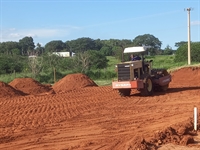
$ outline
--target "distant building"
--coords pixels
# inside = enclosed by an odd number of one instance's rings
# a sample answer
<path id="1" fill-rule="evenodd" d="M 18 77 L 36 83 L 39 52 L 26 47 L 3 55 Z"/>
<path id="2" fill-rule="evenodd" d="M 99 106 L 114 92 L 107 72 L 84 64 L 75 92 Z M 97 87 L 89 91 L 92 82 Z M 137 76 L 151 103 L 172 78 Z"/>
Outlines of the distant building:
<path id="1" fill-rule="evenodd" d="M 72 57 L 76 54 L 72 52 L 70 55 L 70 52 L 54 52 L 51 54 L 59 55 L 57 56 L 64 57 Z"/>
<path id="2" fill-rule="evenodd" d="M 31 55 L 27 57 L 31 58 L 36 58 L 38 56 L 34 55 Z"/>

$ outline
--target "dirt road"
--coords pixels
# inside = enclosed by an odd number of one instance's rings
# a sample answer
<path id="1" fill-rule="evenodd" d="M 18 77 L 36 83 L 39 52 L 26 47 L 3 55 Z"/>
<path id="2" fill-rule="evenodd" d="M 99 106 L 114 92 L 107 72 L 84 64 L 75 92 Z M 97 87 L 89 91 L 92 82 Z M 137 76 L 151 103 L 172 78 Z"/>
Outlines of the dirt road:
<path id="1" fill-rule="evenodd" d="M 84 87 L 80 88 L 76 88 L 66 91 L 59 91 L 59 93 L 45 93 L 34 95 L 15 95 L 7 97 L 5 95 L 0 97 L 0 149 L 10 150 L 15 149 L 26 150 L 38 149 L 80 150 L 92 149 L 97 150 L 110 150 L 114 149 L 118 150 L 147 149 L 154 149 L 167 150 L 163 145 L 172 143 L 176 144 L 167 146 L 177 150 L 179 144 L 185 148 L 200 149 L 198 138 L 196 138 L 197 134 L 193 131 L 193 111 L 194 107 L 200 108 L 200 68 L 187 68 L 172 73 L 173 80 L 170 85 L 170 87 L 166 93 L 160 92 L 155 93 L 152 97 L 141 97 L 137 90 L 132 90 L 131 97 L 120 97 L 116 91 L 112 90 L 111 86 L 102 86 L 104 87 L 92 86 L 87 86 L 84 80 Z M 5 88 L 5 85 L 0 88 Z"/>

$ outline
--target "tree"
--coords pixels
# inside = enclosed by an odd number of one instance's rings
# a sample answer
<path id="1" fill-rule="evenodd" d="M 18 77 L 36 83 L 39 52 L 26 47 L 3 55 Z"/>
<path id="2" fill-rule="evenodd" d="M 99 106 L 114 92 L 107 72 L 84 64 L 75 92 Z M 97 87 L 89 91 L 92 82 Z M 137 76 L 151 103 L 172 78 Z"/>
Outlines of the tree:
<path id="1" fill-rule="evenodd" d="M 79 72 L 84 73 L 89 70 L 90 63 L 91 63 L 90 59 L 91 55 L 89 53 L 83 52 L 85 53 L 76 53 L 76 55 L 73 59 L 74 65 L 74 69 L 72 69 L 76 71 L 74 72 Z"/>
<path id="2" fill-rule="evenodd" d="M 60 40 L 56 40 L 48 42 L 45 46 L 45 52 L 51 52 L 49 53 L 56 52 L 61 52 L 62 51 L 66 48 L 66 44 Z"/>
<path id="3" fill-rule="evenodd" d="M 89 62 L 89 68 L 94 69 L 101 69 L 106 68 L 108 64 L 108 60 L 105 55 L 104 56 L 101 52 L 93 50 L 89 50 L 85 53 L 88 53 L 90 57 L 89 56 L 90 62 L 89 60 L 90 64 Z"/>
<path id="4" fill-rule="evenodd" d="M 110 39 L 108 40 L 102 40 L 102 43 L 103 45 L 100 51 L 105 55 L 108 56 L 114 56 L 118 58 L 121 58 L 122 56 L 123 51 L 125 47 L 133 46 L 133 44 L 131 40 L 125 39 L 120 40 L 116 39 Z M 118 48 L 118 52 L 117 50 Z"/>
<path id="5" fill-rule="evenodd" d="M 83 38 L 79 38 L 75 40 L 68 41 L 66 42 L 68 46 L 69 44 L 69 49 L 76 53 L 82 53 L 86 51 L 91 49 L 95 49 L 97 45 L 93 39 L 84 37 Z"/>
<path id="6" fill-rule="evenodd" d="M 164 55 L 172 55 L 173 53 L 173 52 L 172 48 L 168 45 L 167 45 L 163 52 Z"/>
<path id="7" fill-rule="evenodd" d="M 24 37 L 24 38 L 19 40 L 19 44 L 21 49 L 21 54 L 23 55 L 27 55 L 31 54 L 32 50 L 33 51 L 35 47 L 33 40 L 33 38 L 31 37 L 26 37 L 28 36 Z"/>
<path id="8" fill-rule="evenodd" d="M 30 57 L 28 60 L 28 65 L 30 69 L 34 79 L 38 74 L 39 74 L 42 69 L 43 60 L 42 62 L 43 58 L 41 57 Z"/>
<path id="9" fill-rule="evenodd" d="M 144 45 L 151 46 L 156 49 L 160 49 L 162 44 L 161 40 L 160 42 L 159 39 L 154 36 L 150 34 L 143 34 L 145 35 L 140 35 L 136 37 L 135 38 L 133 41 L 134 46 L 140 46 Z"/>
<path id="10" fill-rule="evenodd" d="M 188 58 L 188 47 L 187 43 L 185 44 L 180 46 L 176 51 L 175 58 L 175 62 L 187 62 Z M 196 62 L 200 62 L 200 51 L 199 46 L 200 48 L 200 42 L 191 42 L 191 61 Z"/>
<path id="11" fill-rule="evenodd" d="M 143 34 L 145 35 L 140 35 L 136 37 L 135 38 L 133 41 L 133 45 L 136 46 L 140 46 L 144 45 L 146 46 L 150 46 L 153 48 L 149 49 L 149 53 L 150 51 L 151 55 L 153 55 L 157 54 L 161 47 L 162 43 L 159 39 L 154 36 L 150 34 Z"/>
<path id="12" fill-rule="evenodd" d="M 15 48 L 11 50 L 12 55 L 20 55 L 21 53 L 20 54 L 20 50 L 21 49 Z"/>
<path id="13" fill-rule="evenodd" d="M 124 59 L 122 58 L 123 54 L 123 50 L 125 50 L 121 47 L 119 46 L 115 46 L 112 48 L 113 56 L 116 56 L 114 57 L 120 60 Z"/>
<path id="14" fill-rule="evenodd" d="M 7 41 L 9 42 L 2 42 L 0 45 L 0 53 L 3 53 L 7 55 L 12 55 L 13 53 L 13 49 L 19 49 L 19 43 L 17 42 Z"/>
<path id="15" fill-rule="evenodd" d="M 60 66 L 61 57 L 57 55 L 51 54 L 47 54 L 47 53 L 43 55 L 42 54 L 43 60 L 43 67 L 44 71 L 48 72 L 49 71 L 53 72 L 54 68 L 58 69 Z"/>
<path id="16" fill-rule="evenodd" d="M 113 50 L 115 54 L 114 55 L 115 57 L 123 61 L 126 59 L 127 55 L 124 55 L 123 52 L 126 47 L 130 47 L 134 45 L 133 44 L 131 40 L 124 39 L 120 41 L 118 41 L 118 45 L 116 49 L 116 47 L 114 48 L 113 46 Z"/>
<path id="17" fill-rule="evenodd" d="M 94 50 L 89 50 L 83 53 L 76 53 L 76 56 L 72 58 L 73 60 L 74 68 L 75 72 L 80 72 L 84 73 L 92 69 L 101 69 L 106 68 L 108 64 L 108 60 L 107 60 L 106 56 L 104 56 L 101 52 Z"/>
<path id="18" fill-rule="evenodd" d="M 179 47 L 185 44 L 187 44 L 187 42 L 185 41 L 179 41 L 181 42 L 176 42 L 175 45 L 177 47 Z"/>
<path id="19" fill-rule="evenodd" d="M 1 43 L 0 41 L 0 53 L 3 54 L 5 50 L 5 42 L 3 42 Z"/>
<path id="20" fill-rule="evenodd" d="M 104 40 L 102 41 L 103 45 L 109 46 L 110 47 L 119 46 L 120 40 L 116 39 L 110 39 L 108 40 Z"/>
<path id="21" fill-rule="evenodd" d="M 111 56 L 113 54 L 112 51 L 112 47 L 104 45 L 100 50 L 101 53 L 105 56 Z"/>
<path id="22" fill-rule="evenodd" d="M 101 40 L 100 39 L 96 39 L 95 41 L 94 39 L 94 48 L 92 48 L 99 51 L 103 46 L 103 44 Z"/>
<path id="23" fill-rule="evenodd" d="M 18 56 L 17 58 L 12 56 L 13 57 L 6 55 L 2 55 L 4 56 L 0 56 L 0 72 L 1 74 L 8 73 L 12 73 L 15 69 L 15 72 L 21 72 L 23 69 L 24 61 L 22 57 L 22 59 Z"/>
<path id="24" fill-rule="evenodd" d="M 36 54 L 37 56 L 43 54 L 44 52 L 44 47 L 42 47 L 40 43 L 37 43 L 37 45 L 36 50 L 35 48 Z"/>

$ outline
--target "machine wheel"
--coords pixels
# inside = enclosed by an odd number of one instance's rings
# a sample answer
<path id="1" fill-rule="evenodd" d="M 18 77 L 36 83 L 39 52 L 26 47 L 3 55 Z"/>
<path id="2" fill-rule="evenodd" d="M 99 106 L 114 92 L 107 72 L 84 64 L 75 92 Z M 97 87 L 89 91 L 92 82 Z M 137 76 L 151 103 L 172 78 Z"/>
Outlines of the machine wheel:
<path id="1" fill-rule="evenodd" d="M 161 90 L 165 92 L 165 90 L 166 92 L 169 86 L 169 84 L 166 85 L 162 86 L 161 85 Z M 168 70 L 163 70 L 162 74 L 164 75 L 162 76 L 166 76 L 170 74 L 166 71 Z"/>
<path id="2" fill-rule="evenodd" d="M 118 91 L 119 95 L 124 97 L 125 96 L 130 96 L 131 89 L 119 89 Z"/>
<path id="3" fill-rule="evenodd" d="M 155 86 L 154 89 L 155 92 L 163 92 L 167 91 L 167 90 L 169 86 L 169 84 L 162 86 Z"/>
<path id="4" fill-rule="evenodd" d="M 156 70 L 152 70 L 152 73 L 156 76 L 161 77 L 169 75 L 170 74 L 166 71 L 168 70 L 162 69 L 154 69 Z M 167 90 L 169 86 L 169 84 L 162 86 L 158 85 L 154 86 L 154 91 L 159 92 L 163 92 L 167 91 Z"/>
<path id="5" fill-rule="evenodd" d="M 141 95 L 145 96 L 149 96 L 153 94 L 153 83 L 151 78 L 148 74 L 146 77 L 145 76 L 143 80 L 144 84 L 144 88 L 142 89 L 141 90 Z"/>
<path id="6" fill-rule="evenodd" d="M 165 92 L 165 90 L 166 92 L 169 86 L 169 84 L 168 84 L 164 86 L 161 86 L 161 90 Z"/>

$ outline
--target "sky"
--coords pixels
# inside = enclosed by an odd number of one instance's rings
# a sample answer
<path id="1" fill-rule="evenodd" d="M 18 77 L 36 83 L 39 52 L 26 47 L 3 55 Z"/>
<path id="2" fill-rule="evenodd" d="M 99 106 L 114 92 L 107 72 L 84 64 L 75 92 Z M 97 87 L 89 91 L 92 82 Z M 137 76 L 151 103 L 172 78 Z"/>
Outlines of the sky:
<path id="1" fill-rule="evenodd" d="M 162 48 L 164 49 L 168 45 L 176 50 L 175 43 L 188 40 L 188 13 L 187 8 L 191 8 L 190 17 L 191 41 L 194 42 L 200 41 L 200 0 L 0 0 L 0 42 L 13 41 L 18 41 L 26 36 L 31 36 L 33 39 L 35 44 L 40 43 L 43 47 L 47 43 L 54 40 L 61 40 L 64 42 L 77 39 L 77 38 L 88 37 L 94 39 L 99 39 L 103 40 L 116 39 L 120 40 L 125 39 L 133 40 L 136 36 L 147 34 L 152 34 L 162 42 Z"/>

